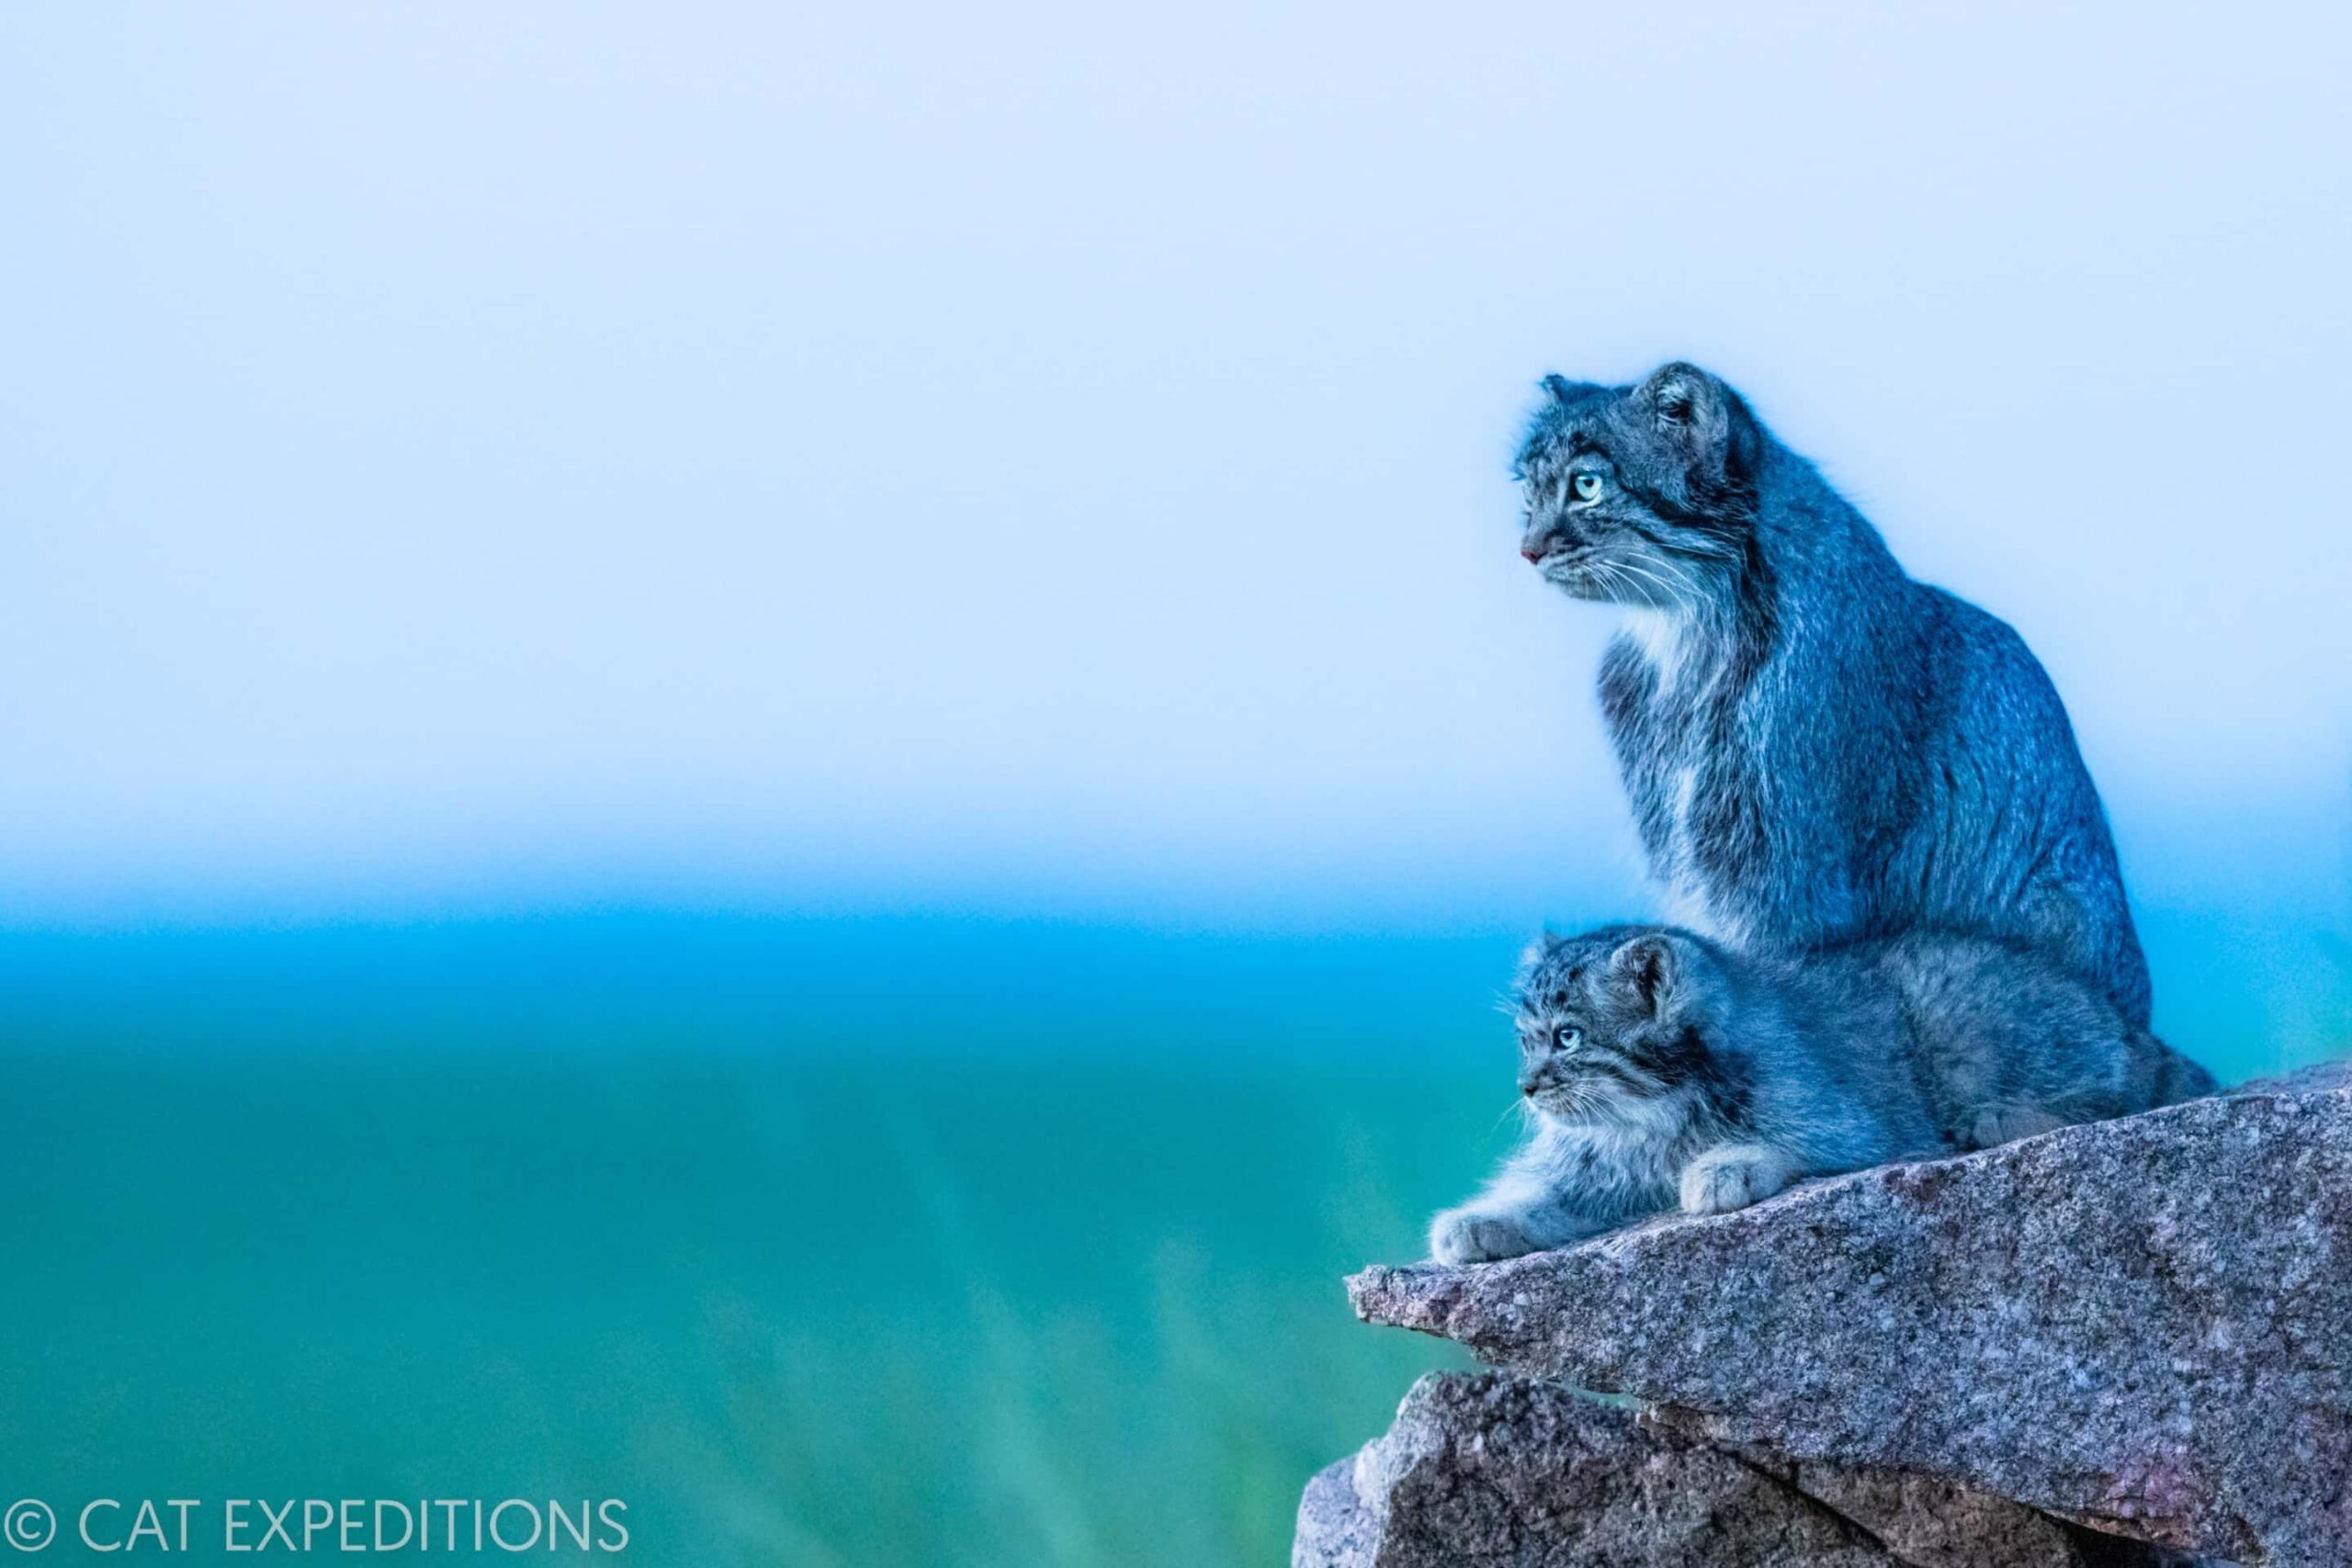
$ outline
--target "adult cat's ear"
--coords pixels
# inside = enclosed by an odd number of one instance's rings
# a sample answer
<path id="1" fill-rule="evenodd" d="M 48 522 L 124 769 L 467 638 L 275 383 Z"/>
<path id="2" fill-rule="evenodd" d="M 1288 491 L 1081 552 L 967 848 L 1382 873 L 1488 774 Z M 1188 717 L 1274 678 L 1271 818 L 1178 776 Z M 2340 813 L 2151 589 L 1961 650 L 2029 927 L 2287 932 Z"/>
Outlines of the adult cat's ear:
<path id="1" fill-rule="evenodd" d="M 1686 362 L 1674 362 L 1657 369 L 1635 389 L 1634 400 L 1648 414 L 1653 428 L 1693 466 L 1720 477 L 1744 470 L 1752 459 L 1754 422 L 1741 399 L 1723 380 Z"/>
<path id="2" fill-rule="evenodd" d="M 1632 938 L 1618 947 L 1611 957 L 1611 971 L 1633 988 L 1653 1014 L 1657 1013 L 1672 992 L 1678 975 L 1678 961 L 1672 942 L 1662 935 L 1652 933 Z"/>
<path id="3" fill-rule="evenodd" d="M 1692 365 L 1677 361 L 1657 368 L 1637 389 L 1636 396 L 1647 409 L 1657 430 L 1674 438 L 1702 446 L 1721 433 L 1725 423 L 1729 389 L 1713 375 Z"/>

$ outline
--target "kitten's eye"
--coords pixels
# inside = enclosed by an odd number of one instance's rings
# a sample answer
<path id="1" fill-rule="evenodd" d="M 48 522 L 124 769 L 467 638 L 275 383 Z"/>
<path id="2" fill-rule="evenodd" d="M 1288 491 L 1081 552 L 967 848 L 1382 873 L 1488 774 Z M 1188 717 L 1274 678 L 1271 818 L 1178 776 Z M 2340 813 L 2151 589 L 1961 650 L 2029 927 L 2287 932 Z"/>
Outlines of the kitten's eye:
<path id="1" fill-rule="evenodd" d="M 1573 1051 L 1581 1045 L 1583 1037 L 1580 1030 L 1576 1027 L 1562 1025 L 1554 1032 L 1554 1043 L 1556 1048 L 1562 1051 Z"/>
<path id="2" fill-rule="evenodd" d="M 1588 472 L 1575 475 L 1570 483 L 1577 500 L 1588 502 L 1597 500 L 1602 492 L 1603 482 L 1600 475 Z"/>

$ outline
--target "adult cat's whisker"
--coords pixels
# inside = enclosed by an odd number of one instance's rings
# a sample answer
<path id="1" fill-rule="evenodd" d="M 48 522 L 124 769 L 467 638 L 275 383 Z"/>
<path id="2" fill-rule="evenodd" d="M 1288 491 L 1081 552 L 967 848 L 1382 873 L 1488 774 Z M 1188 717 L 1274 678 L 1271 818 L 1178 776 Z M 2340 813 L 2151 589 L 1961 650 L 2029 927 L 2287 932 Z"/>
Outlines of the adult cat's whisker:
<path id="1" fill-rule="evenodd" d="M 1656 608 L 1666 608 L 1686 604 L 1690 598 L 1686 584 L 1679 577 L 1670 579 L 1657 570 L 1657 562 L 1628 560 L 1619 563 L 1622 570 L 1643 583 L 1655 586 L 1659 593 L 1644 595 Z M 1662 595 L 1664 604 L 1657 602 Z"/>
<path id="2" fill-rule="evenodd" d="M 1623 559 L 1611 564 L 1629 577 L 1657 586 L 1670 604 L 1684 604 L 1690 596 L 1690 584 L 1678 573 L 1671 579 L 1653 568 L 1659 563 L 1646 563 L 1631 559 Z"/>
<path id="3" fill-rule="evenodd" d="M 1609 561 L 1595 563 L 1605 587 L 1610 591 L 1612 597 L 1627 596 L 1625 591 L 1632 586 L 1632 580 L 1625 574 L 1623 562 Z M 1645 595 L 1634 594 L 1630 596 L 1645 599 Z"/>

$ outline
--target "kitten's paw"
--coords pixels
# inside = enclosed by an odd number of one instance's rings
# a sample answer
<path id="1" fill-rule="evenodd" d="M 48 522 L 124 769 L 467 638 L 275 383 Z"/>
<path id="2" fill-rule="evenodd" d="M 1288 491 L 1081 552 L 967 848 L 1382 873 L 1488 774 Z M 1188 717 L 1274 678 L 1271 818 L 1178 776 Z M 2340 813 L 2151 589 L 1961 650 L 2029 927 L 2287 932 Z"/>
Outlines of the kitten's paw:
<path id="1" fill-rule="evenodd" d="M 1787 1159 L 1776 1151 L 1756 1146 L 1732 1146 L 1705 1152 L 1692 1160 L 1682 1171 L 1679 1185 L 1680 1209 L 1687 1214 L 1711 1214 L 1741 1209 L 1780 1192 L 1788 1185 L 1792 1173 Z"/>
<path id="2" fill-rule="evenodd" d="M 1453 1265 L 1484 1262 L 1516 1257 L 1539 1249 L 1513 1220 L 1497 1213 L 1458 1209 L 1441 1213 L 1432 1223 L 1430 1242 L 1432 1257 L 1439 1262 Z"/>
<path id="3" fill-rule="evenodd" d="M 1973 1149 L 1988 1149 L 2012 1141 L 2050 1132 L 2068 1123 L 2041 1108 L 2021 1104 L 1998 1104 L 1980 1108 L 1972 1123 L 1966 1143 Z"/>

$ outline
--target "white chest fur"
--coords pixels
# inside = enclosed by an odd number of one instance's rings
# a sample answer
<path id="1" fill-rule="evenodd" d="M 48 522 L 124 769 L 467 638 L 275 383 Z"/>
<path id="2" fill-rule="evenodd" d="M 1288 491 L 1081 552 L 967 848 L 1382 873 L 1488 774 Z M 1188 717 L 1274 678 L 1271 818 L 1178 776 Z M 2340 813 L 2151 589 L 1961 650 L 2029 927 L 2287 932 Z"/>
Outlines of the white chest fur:
<path id="1" fill-rule="evenodd" d="M 1690 627 L 1688 618 L 1675 612 L 1640 606 L 1627 611 L 1622 628 L 1626 638 L 1655 673 L 1657 701 L 1670 698 L 1684 674 Z"/>

